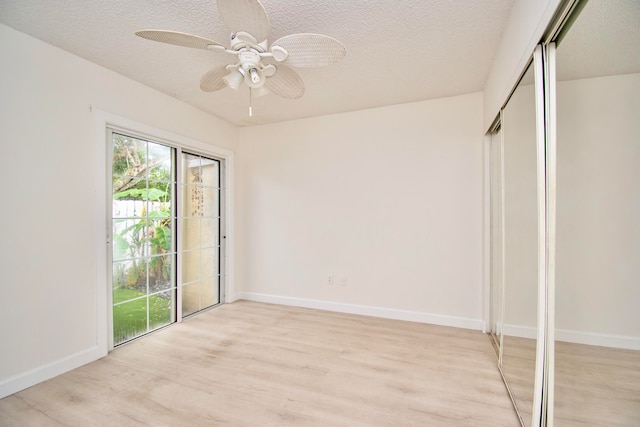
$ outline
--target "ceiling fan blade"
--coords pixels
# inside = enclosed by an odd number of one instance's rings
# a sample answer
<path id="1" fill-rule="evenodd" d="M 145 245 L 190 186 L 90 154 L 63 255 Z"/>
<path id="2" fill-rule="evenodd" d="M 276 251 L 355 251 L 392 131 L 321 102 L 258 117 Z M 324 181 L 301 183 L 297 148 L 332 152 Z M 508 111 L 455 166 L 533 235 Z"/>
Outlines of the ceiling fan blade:
<path id="1" fill-rule="evenodd" d="M 220 66 L 212 69 L 203 75 L 201 79 L 200 86 L 201 90 L 207 92 L 211 92 L 223 89 L 228 85 L 224 82 L 223 77 L 229 73 L 226 66 Z"/>
<path id="2" fill-rule="evenodd" d="M 303 96 L 305 89 L 304 83 L 299 75 L 292 69 L 282 64 L 276 64 L 276 73 L 272 76 L 267 78 L 264 85 L 272 92 L 279 96 L 290 99 L 297 99 Z"/>
<path id="3" fill-rule="evenodd" d="M 334 38 L 325 35 L 309 33 L 300 33 L 286 36 L 275 41 L 271 47 L 279 46 L 285 49 L 288 53 L 287 64 L 296 67 L 317 67 L 324 66 L 340 61 L 346 54 L 346 48 L 341 42 Z"/>
<path id="4" fill-rule="evenodd" d="M 141 30 L 135 32 L 136 35 L 143 38 L 159 42 L 180 46 L 208 50 L 224 50 L 224 46 L 217 42 L 212 40 L 197 36 L 180 32 L 160 30 Z"/>
<path id="5" fill-rule="evenodd" d="M 259 43 L 267 39 L 270 29 L 270 23 L 266 12 L 259 0 L 217 0 L 218 11 L 227 27 L 235 33 L 241 31 L 249 33 L 255 37 Z"/>

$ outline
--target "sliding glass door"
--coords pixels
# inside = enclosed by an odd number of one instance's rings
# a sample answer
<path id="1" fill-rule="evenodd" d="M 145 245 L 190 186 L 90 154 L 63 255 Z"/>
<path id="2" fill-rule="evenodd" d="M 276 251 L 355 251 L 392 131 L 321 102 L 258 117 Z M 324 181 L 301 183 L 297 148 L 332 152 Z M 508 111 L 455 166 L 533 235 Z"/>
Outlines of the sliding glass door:
<path id="1" fill-rule="evenodd" d="M 116 346 L 220 303 L 223 299 L 221 292 L 221 204 L 221 161 L 200 155 L 183 152 L 181 148 L 133 136 L 125 132 L 109 130 L 111 154 L 111 239 L 110 261 L 111 267 L 113 345 Z"/>

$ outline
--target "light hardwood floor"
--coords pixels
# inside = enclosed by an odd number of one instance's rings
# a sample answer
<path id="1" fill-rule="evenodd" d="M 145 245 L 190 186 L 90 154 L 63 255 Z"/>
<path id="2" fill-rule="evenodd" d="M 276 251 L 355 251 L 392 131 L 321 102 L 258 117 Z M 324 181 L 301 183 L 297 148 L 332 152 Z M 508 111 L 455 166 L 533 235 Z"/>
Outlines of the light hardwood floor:
<path id="1" fill-rule="evenodd" d="M 477 331 L 243 301 L 239 301 L 204 313 L 116 349 L 105 358 L 0 400 L 0 425 L 5 426 L 210 425 L 253 426 L 518 426 L 518 421 L 496 365 L 495 353 L 487 336 Z"/>

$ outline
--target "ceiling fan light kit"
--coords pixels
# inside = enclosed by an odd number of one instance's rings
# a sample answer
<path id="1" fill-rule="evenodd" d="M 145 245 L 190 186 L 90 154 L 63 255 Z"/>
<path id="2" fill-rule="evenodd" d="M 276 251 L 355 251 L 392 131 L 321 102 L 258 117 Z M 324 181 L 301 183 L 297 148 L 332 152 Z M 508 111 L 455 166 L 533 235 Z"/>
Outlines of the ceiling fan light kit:
<path id="1" fill-rule="evenodd" d="M 341 60 L 347 54 L 343 44 L 334 38 L 322 34 L 305 33 L 293 34 L 279 38 L 269 46 L 267 39 L 270 28 L 269 20 L 266 12 L 259 0 L 217 0 L 218 11 L 223 21 L 232 31 L 229 48 L 218 42 L 202 37 L 181 32 L 162 30 L 141 30 L 134 33 L 140 37 L 154 41 L 180 46 L 207 50 L 214 52 L 235 55 L 237 59 L 234 64 L 215 67 L 209 71 L 201 78 L 200 89 L 206 92 L 218 91 L 226 87 L 238 90 L 244 83 L 250 88 L 250 95 L 260 96 L 270 93 L 289 99 L 298 99 L 304 94 L 305 86 L 299 75 L 291 67 L 318 67 L 330 65 Z M 251 105 L 249 109 L 251 116 Z"/>
<path id="2" fill-rule="evenodd" d="M 227 84 L 227 86 L 233 89 L 237 90 L 240 86 L 244 80 L 244 74 L 238 69 L 234 69 L 228 74 L 223 77 L 223 81 Z"/>

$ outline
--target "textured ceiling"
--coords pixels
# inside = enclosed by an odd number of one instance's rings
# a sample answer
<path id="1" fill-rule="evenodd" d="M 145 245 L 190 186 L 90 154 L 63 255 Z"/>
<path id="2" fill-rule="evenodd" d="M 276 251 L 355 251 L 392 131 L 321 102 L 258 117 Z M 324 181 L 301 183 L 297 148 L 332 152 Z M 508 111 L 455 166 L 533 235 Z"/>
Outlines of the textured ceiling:
<path id="1" fill-rule="evenodd" d="M 271 122 L 422 100 L 479 91 L 483 89 L 501 32 L 508 18 L 513 0 L 421 0 L 354 0 L 346 1 L 324 0 L 262 0 L 271 22 L 271 41 L 288 34 L 302 32 L 327 34 L 342 41 L 347 49 L 347 57 L 338 64 L 316 69 L 297 69 L 306 84 L 306 94 L 299 100 L 281 99 L 272 94 L 254 100 L 254 119 L 248 117 L 248 89 L 237 91 L 226 88 L 219 92 L 204 93 L 199 90 L 200 77 L 214 66 L 231 62 L 228 55 L 155 43 L 134 36 L 134 31 L 148 28 L 181 31 L 213 39 L 226 45 L 231 31 L 221 22 L 214 0 L 173 1 L 165 0 L 1 0 L 0 5 L 0 21 L 18 30 L 80 56 L 239 125 Z"/>
<path id="2" fill-rule="evenodd" d="M 306 84 L 305 96 L 296 100 L 283 99 L 272 94 L 253 100 L 254 118 L 248 117 L 249 92 L 245 87 L 238 91 L 227 88 L 217 92 L 205 93 L 198 88 L 201 76 L 215 66 L 231 63 L 234 58 L 229 55 L 156 43 L 135 36 L 134 31 L 148 28 L 180 31 L 213 39 L 228 46 L 230 31 L 221 21 L 214 0 L 175 1 L 171 0 L 0 0 L 0 22 L 117 72 L 238 125 L 252 125 L 424 100 L 479 91 L 483 90 L 502 30 L 506 23 L 514 0 L 261 0 L 270 18 L 271 28 L 270 42 L 289 34 L 301 32 L 321 33 L 337 38 L 345 44 L 348 54 L 341 62 L 324 68 L 296 69 Z M 640 71 L 640 0 L 590 0 L 559 48 L 558 74 L 561 80 Z"/>
<path id="3" fill-rule="evenodd" d="M 306 84 L 306 92 L 300 100 L 288 100 L 270 94 L 253 100 L 254 118 L 248 118 L 249 93 L 246 87 L 238 91 L 227 88 L 217 92 L 205 93 L 198 88 L 201 76 L 215 66 L 233 62 L 234 56 L 162 44 L 135 37 L 134 31 L 148 28 L 180 31 L 212 39 L 228 46 L 231 31 L 221 22 L 214 0 L 172 1 L 168 0 L 1 0 L 0 5 L 0 22 L 128 77 L 238 125 L 266 123 L 409 102 L 481 91 L 484 86 L 499 39 L 514 0 L 286 0 L 262 0 L 271 22 L 270 42 L 291 33 L 308 32 L 324 34 L 337 38 L 345 44 L 348 55 L 340 62 L 324 68 L 296 69 Z"/>

